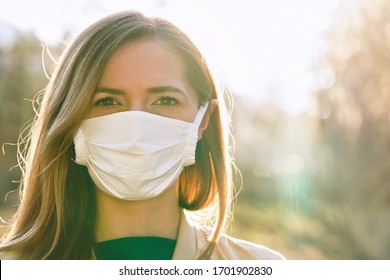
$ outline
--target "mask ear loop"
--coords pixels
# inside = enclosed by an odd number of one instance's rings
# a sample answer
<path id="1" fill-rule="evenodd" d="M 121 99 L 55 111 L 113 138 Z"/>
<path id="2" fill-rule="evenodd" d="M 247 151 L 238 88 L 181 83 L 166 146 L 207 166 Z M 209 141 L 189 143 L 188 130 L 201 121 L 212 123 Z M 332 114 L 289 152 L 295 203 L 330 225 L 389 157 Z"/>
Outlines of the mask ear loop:
<path id="1" fill-rule="evenodd" d="M 200 107 L 198 112 L 193 123 L 197 125 L 199 128 L 199 124 L 200 125 L 202 121 L 209 104 L 208 100 L 205 104 Z"/>

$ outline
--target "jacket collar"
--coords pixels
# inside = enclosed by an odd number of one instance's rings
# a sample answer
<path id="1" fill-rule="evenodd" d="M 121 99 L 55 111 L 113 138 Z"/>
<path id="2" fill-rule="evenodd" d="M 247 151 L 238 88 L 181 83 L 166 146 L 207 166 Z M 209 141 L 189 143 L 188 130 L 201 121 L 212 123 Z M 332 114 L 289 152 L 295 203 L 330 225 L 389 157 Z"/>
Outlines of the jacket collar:
<path id="1" fill-rule="evenodd" d="M 199 247 L 196 228 L 195 227 L 188 218 L 184 212 L 184 210 L 181 210 L 180 225 L 176 245 L 172 259 L 175 260 L 187 260 L 196 259 L 199 254 Z"/>

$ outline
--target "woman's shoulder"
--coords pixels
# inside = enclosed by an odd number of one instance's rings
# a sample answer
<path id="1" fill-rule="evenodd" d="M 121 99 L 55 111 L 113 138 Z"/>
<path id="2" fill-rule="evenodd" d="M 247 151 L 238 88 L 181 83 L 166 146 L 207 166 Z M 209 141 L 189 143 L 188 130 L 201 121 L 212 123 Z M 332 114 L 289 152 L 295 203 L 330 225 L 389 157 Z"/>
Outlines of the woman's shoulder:
<path id="1" fill-rule="evenodd" d="M 284 260 L 285 258 L 282 254 L 264 246 L 243 240 L 235 238 L 225 234 L 222 234 L 214 250 L 212 257 L 213 259 L 248 260 Z"/>

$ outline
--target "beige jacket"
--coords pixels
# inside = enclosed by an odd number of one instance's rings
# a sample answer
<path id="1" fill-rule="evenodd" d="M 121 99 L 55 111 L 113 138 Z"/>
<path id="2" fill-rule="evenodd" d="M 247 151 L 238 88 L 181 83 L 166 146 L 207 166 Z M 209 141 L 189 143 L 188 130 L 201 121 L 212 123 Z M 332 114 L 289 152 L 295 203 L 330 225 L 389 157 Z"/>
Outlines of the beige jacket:
<path id="1" fill-rule="evenodd" d="M 284 256 L 277 252 L 260 245 L 242 240 L 236 239 L 222 233 L 211 256 L 211 260 L 281 260 L 285 259 Z M 180 226 L 176 245 L 173 256 L 173 260 L 186 260 L 197 259 L 208 245 L 207 232 L 203 230 L 189 220 L 189 219 L 183 211 L 181 218 Z"/>

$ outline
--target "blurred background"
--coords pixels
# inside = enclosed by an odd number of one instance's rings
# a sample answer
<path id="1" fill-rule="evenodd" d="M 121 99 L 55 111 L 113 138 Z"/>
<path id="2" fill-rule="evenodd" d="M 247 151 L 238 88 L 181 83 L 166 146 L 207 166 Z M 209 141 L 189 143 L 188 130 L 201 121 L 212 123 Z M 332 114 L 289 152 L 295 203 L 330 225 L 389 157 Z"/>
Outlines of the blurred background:
<path id="1" fill-rule="evenodd" d="M 101 17 L 123 9 L 137 9 L 148 15 L 161 16 L 170 20 L 186 32 L 201 49 L 217 78 L 232 91 L 234 98 L 233 125 L 235 140 L 235 158 L 243 179 L 242 189 L 237 175 L 237 185 L 240 191 L 234 207 L 234 219 L 227 232 L 231 235 L 265 245 L 281 252 L 289 259 L 390 259 L 390 2 L 385 0 L 295 0 L 186 1 L 172 0 L 129 1 L 87 0 L 47 1 L 41 0 L 29 1 L 15 0 L 1 6 L 0 15 L 0 142 L 2 149 L 0 156 L 0 214 L 3 227 L 18 206 L 17 191 L 20 174 L 16 159 L 18 135 L 34 114 L 31 100 L 35 94 L 44 88 L 48 81 L 46 76 L 65 47 L 80 31 Z"/>

